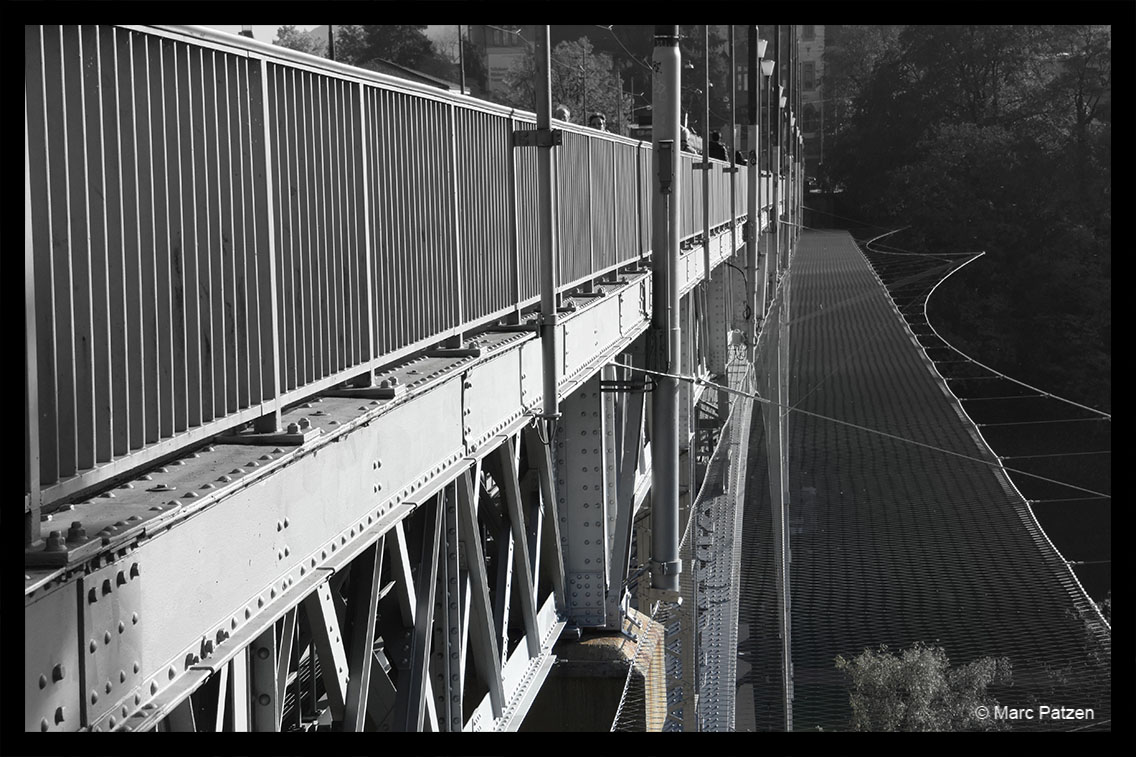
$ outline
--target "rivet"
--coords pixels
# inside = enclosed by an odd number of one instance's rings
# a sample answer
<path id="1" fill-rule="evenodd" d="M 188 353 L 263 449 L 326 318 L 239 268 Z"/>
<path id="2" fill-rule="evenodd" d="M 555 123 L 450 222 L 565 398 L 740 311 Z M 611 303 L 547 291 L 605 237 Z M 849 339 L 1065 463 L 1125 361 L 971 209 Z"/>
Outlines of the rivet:
<path id="1" fill-rule="evenodd" d="M 104 642 L 105 644 L 109 644 L 112 638 L 111 634 L 108 630 L 104 635 Z"/>
<path id="2" fill-rule="evenodd" d="M 118 624 L 118 631 L 120 634 L 124 632 L 125 628 L 125 624 L 122 620 Z"/>
<path id="3" fill-rule="evenodd" d="M 91 639 L 89 645 L 89 650 L 93 653 L 97 651 L 97 642 L 93 639 Z"/>
<path id="4" fill-rule="evenodd" d="M 48 681 L 45 675 L 41 674 L 38 680 L 40 690 L 46 688 Z"/>
<path id="5" fill-rule="evenodd" d="M 137 612 L 133 612 L 131 618 L 133 626 L 134 624 L 135 626 L 138 622 L 139 617 Z"/>
<path id="6" fill-rule="evenodd" d="M 120 670 L 120 683 L 125 683 L 126 679 L 126 674 L 124 670 Z"/>
<path id="7" fill-rule="evenodd" d="M 140 664 L 138 661 L 134 661 L 132 668 L 133 668 L 133 673 L 137 674 L 140 670 Z"/>
<path id="8" fill-rule="evenodd" d="M 156 693 L 158 689 L 158 685 L 156 681 L 151 683 L 150 690 L 151 695 Z"/>
<path id="9" fill-rule="evenodd" d="M 116 719 L 113 715 L 109 717 L 108 721 L 109 725 L 111 728 L 115 727 L 116 723 Z"/>
<path id="10" fill-rule="evenodd" d="M 271 702 L 271 697 L 267 694 L 261 694 L 258 699 L 259 704 L 263 706 L 268 706 Z"/>
<path id="11" fill-rule="evenodd" d="M 96 691 L 92 690 L 90 694 L 90 700 L 92 704 L 93 704 L 97 703 L 98 699 L 98 695 Z"/>
<path id="12" fill-rule="evenodd" d="M 65 720 L 66 714 L 65 716 L 66 710 L 65 706 L 58 706 L 55 712 L 55 721 L 57 724 L 61 723 Z"/>
<path id="13" fill-rule="evenodd" d="M 113 686 L 111 682 L 111 681 L 108 680 L 105 685 L 105 691 L 109 694 L 113 690 Z"/>

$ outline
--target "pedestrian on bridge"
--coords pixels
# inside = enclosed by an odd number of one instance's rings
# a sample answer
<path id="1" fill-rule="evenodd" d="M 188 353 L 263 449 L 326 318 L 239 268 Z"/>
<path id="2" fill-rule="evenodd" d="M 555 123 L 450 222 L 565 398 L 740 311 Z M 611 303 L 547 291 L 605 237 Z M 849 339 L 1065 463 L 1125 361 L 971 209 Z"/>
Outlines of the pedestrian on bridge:
<path id="1" fill-rule="evenodd" d="M 606 131 L 606 118 L 604 114 L 600 112 L 595 112 L 590 115 L 588 123 L 589 127 L 603 131 Z"/>
<path id="2" fill-rule="evenodd" d="M 707 157 L 719 159 L 724 161 L 728 161 L 728 153 L 726 148 L 721 141 L 721 132 L 717 130 L 711 132 L 710 137 L 710 143 L 707 149 Z"/>

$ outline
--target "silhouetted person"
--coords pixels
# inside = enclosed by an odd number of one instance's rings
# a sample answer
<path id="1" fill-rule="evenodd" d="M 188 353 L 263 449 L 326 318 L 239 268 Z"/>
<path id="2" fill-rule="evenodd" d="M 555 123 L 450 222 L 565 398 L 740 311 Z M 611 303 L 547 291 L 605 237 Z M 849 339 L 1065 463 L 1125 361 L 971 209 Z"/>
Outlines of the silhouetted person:
<path id="1" fill-rule="evenodd" d="M 721 132 L 716 130 L 711 132 L 710 137 L 710 143 L 707 148 L 707 157 L 728 161 L 728 153 L 721 141 Z"/>
<path id="2" fill-rule="evenodd" d="M 595 112 L 589 118 L 588 123 L 589 127 L 603 131 L 606 131 L 606 118 L 603 113 Z"/>
<path id="3" fill-rule="evenodd" d="M 570 110 L 562 104 L 556 107 L 553 113 L 553 117 L 566 122 L 570 122 L 571 118 Z"/>

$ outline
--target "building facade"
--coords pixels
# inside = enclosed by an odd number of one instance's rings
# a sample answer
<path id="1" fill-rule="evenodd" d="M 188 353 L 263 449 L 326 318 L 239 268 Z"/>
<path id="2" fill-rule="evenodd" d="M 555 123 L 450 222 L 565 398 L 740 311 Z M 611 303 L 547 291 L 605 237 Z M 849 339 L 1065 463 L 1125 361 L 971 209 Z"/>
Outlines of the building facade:
<path id="1" fill-rule="evenodd" d="M 825 25 L 801 25 L 799 39 L 799 51 L 801 86 L 801 127 L 804 143 L 805 172 L 806 178 L 819 178 L 824 160 L 824 137 L 825 101 L 823 87 L 825 39 Z"/>

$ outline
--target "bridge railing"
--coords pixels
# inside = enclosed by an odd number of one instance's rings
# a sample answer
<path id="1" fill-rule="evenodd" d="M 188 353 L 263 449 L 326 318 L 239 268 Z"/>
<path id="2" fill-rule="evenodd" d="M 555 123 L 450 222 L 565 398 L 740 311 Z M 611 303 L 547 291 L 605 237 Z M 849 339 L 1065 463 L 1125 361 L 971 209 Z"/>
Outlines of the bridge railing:
<path id="1" fill-rule="evenodd" d="M 540 300 L 536 150 L 512 147 L 514 130 L 536 128 L 534 115 L 197 27 L 27 26 L 25 30 L 26 254 L 25 287 L 34 301 L 34 322 L 25 324 L 26 399 L 25 510 L 73 499 L 119 475 L 439 341 L 519 311 Z M 562 287 L 569 288 L 646 255 L 650 246 L 650 145 L 560 123 L 566 134 L 555 154 L 555 197 Z M 681 237 L 702 233 L 701 174 L 685 154 Z M 711 170 L 711 227 L 729 221 L 729 176 L 717 162 Z M 736 181 L 738 215 L 745 212 L 745 181 Z"/>

